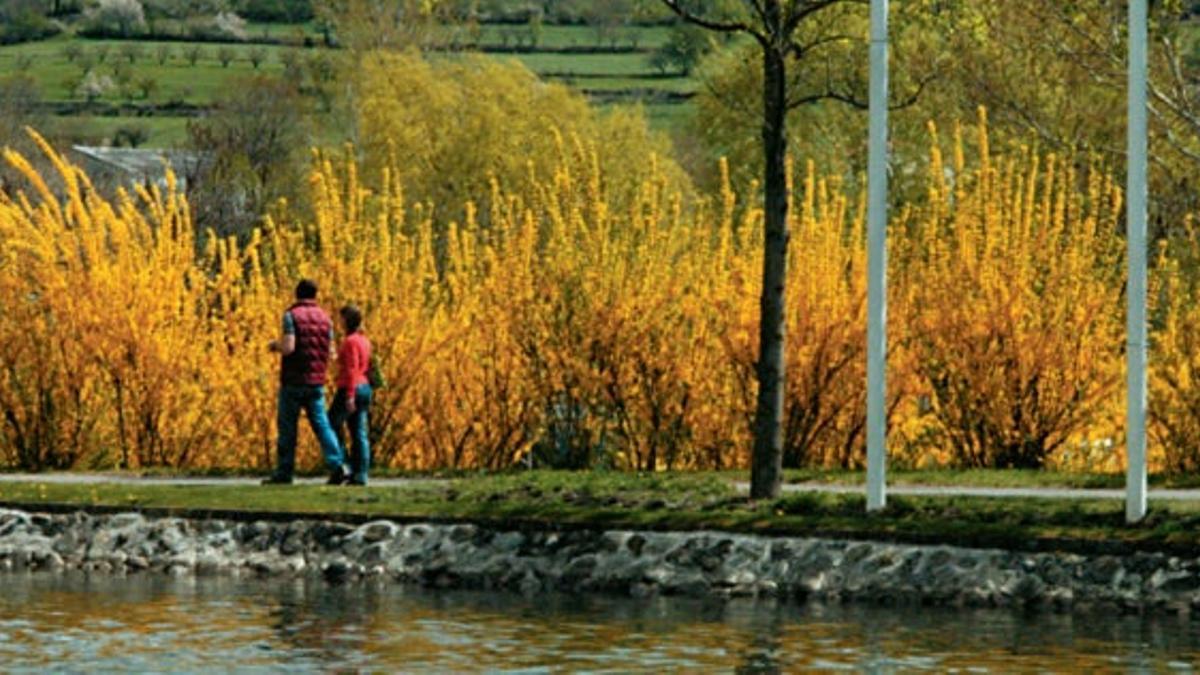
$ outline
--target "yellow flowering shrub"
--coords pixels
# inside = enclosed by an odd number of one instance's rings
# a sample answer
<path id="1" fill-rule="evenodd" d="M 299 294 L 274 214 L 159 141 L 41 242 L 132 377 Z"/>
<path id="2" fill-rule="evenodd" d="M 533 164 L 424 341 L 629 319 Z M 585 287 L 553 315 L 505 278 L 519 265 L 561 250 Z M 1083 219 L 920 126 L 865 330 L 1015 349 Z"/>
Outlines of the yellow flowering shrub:
<path id="1" fill-rule="evenodd" d="M 402 156 L 374 168 L 354 153 L 315 153 L 303 212 L 282 205 L 246 243 L 193 234 L 186 201 L 171 188 L 101 197 L 82 172 L 44 148 L 60 175 L 58 194 L 14 152 L 5 157 L 32 185 L 31 193 L 0 197 L 0 462 L 12 467 L 217 466 L 265 469 L 273 464 L 278 360 L 266 351 L 299 276 L 315 277 L 326 309 L 357 302 L 387 381 L 370 410 L 375 464 L 409 468 L 500 468 L 522 463 L 643 470 L 746 467 L 749 461 L 763 220 L 756 194 L 735 195 L 723 165 L 720 189 L 708 198 L 687 199 L 652 154 L 623 202 L 610 201 L 610 177 L 595 145 L 552 130 L 545 139 L 557 163 L 514 186 L 491 174 L 453 220 L 425 201 L 407 198 Z M 889 399 L 892 457 L 901 464 L 1119 469 L 1123 320 L 1123 245 L 1118 233 L 1121 192 L 1103 172 L 1028 151 L 993 157 L 982 134 L 978 159 L 968 162 L 957 137 L 949 168 L 934 135 L 928 202 L 901 208 L 891 225 Z M 790 268 L 786 450 L 788 465 L 857 467 L 863 463 L 865 314 L 864 200 L 806 165 L 796 171 Z M 1200 435 L 1194 412 L 1196 295 L 1178 291 L 1186 266 L 1163 251 L 1151 295 L 1174 299 L 1155 304 L 1154 465 L 1190 471 L 1192 454 L 1171 455 Z M 320 460 L 311 438 L 301 433 L 300 464 L 315 467 Z"/>
<path id="2" fill-rule="evenodd" d="M 927 208 L 915 222 L 901 224 L 908 234 L 898 242 L 902 273 L 897 281 L 910 308 L 908 346 L 917 380 L 930 402 L 935 442 L 955 466 L 1036 468 L 1044 466 L 1057 450 L 1112 433 L 1110 414 L 1119 409 L 1123 336 L 1123 245 L 1117 229 L 1122 206 L 1121 191 L 1100 171 L 1078 172 L 1071 161 L 1024 151 L 1004 158 L 991 158 L 986 141 L 986 119 L 980 119 L 980 161 L 969 171 L 957 149 L 952 170 L 946 171 L 935 144 Z"/>

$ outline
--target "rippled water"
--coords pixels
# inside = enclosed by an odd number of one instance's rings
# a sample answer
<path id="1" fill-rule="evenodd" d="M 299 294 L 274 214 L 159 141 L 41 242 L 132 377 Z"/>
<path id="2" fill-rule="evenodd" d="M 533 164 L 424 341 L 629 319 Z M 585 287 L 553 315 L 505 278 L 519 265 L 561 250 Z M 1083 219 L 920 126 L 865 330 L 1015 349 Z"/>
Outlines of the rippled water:
<path id="1" fill-rule="evenodd" d="M 43 671 L 47 669 L 189 671 L 303 669 L 312 670 L 353 669 L 413 672 L 544 671 L 726 671 L 759 672 L 842 669 L 877 671 L 953 670 L 1112 672 L 1190 670 L 1200 661 L 1200 620 L 1106 614 L 1065 615 L 910 608 L 849 607 L 748 600 L 634 599 L 428 591 L 375 582 L 335 586 L 316 581 L 261 582 L 224 579 L 178 579 L 148 575 L 126 577 L 41 574 L 0 574 L 0 671 Z"/>

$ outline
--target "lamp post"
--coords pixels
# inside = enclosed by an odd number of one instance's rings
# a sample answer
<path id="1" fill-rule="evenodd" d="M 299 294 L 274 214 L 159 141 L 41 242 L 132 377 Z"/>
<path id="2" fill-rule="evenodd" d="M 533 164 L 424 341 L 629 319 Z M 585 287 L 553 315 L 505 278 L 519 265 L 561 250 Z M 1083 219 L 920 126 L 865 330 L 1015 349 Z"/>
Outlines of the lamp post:
<path id="1" fill-rule="evenodd" d="M 1127 174 L 1127 234 L 1128 256 L 1127 303 L 1127 435 L 1126 520 L 1132 524 L 1144 518 L 1147 508 L 1146 433 L 1145 429 L 1147 349 L 1146 326 L 1146 275 L 1147 159 L 1147 110 L 1146 91 L 1147 69 L 1147 0 L 1129 0 L 1129 51 L 1127 139 L 1128 145 Z"/>
<path id="2" fill-rule="evenodd" d="M 887 257 L 886 248 L 887 214 L 888 68 L 888 0 L 871 0 L 870 23 L 869 145 L 868 180 L 868 309 L 867 343 L 867 511 L 878 511 L 886 505 L 886 351 Z"/>

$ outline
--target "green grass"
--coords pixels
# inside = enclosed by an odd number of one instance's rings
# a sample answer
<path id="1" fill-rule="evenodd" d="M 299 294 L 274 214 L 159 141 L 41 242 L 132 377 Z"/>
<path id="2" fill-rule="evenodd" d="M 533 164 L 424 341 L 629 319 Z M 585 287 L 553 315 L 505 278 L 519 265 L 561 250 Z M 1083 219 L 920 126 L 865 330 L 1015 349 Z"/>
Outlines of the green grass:
<path id="1" fill-rule="evenodd" d="M 690 93 L 695 92 L 698 86 L 696 82 L 689 78 L 677 78 L 647 79 L 622 77 L 600 78 L 571 78 L 554 77 L 553 80 L 566 83 L 575 88 L 597 91 L 645 90 L 682 93 Z"/>
<path id="2" fill-rule="evenodd" d="M 1001 469 L 978 469 L 970 470 L 935 469 L 931 470 L 890 470 L 886 480 L 893 485 L 926 485 L 971 487 L 1058 488 L 1079 488 L 1083 489 L 1106 488 L 1118 489 L 1124 487 L 1126 477 L 1122 474 L 1072 473 L 1041 470 Z M 785 480 L 790 483 L 819 483 L 843 485 L 858 485 L 866 483 L 864 471 L 804 469 L 806 470 L 785 470 Z M 1154 474 L 1149 477 L 1150 486 L 1158 488 L 1200 488 L 1200 475 L 1170 475 Z"/>
<path id="3" fill-rule="evenodd" d="M 312 38 L 318 44 L 322 43 L 323 35 L 316 27 L 315 22 L 299 24 L 271 23 L 247 22 L 246 33 L 249 40 L 255 40 L 264 37 L 289 41 L 298 41 L 302 42 L 304 37 Z"/>
<path id="4" fill-rule="evenodd" d="M 357 489 L 316 486 L 256 486 L 68 485 L 44 483 L 0 483 L 0 503 L 11 505 L 140 509 L 183 514 L 212 513 L 225 517 L 244 511 L 254 518 L 270 513 L 355 519 L 383 517 L 411 520 L 467 521 L 510 526 L 590 526 L 655 529 L 708 529 L 752 533 L 845 537 L 1036 550 L 1108 551 L 1165 550 L 1194 555 L 1200 552 L 1200 502 L 1156 504 L 1146 522 L 1134 527 L 1124 526 L 1121 500 L 994 499 L 954 497 L 893 497 L 884 513 L 867 516 L 862 496 L 803 493 L 755 504 L 736 494 L 726 474 L 693 474 L 571 473 L 536 471 Z"/>
<path id="5" fill-rule="evenodd" d="M 609 39 L 599 40 L 595 30 L 587 26 L 555 25 L 543 25 L 539 46 L 549 48 L 610 46 Z M 641 27 L 636 25 L 617 30 L 617 47 L 627 48 L 633 45 L 632 35 L 636 34 L 638 49 L 653 48 L 662 45 L 669 40 L 671 28 L 663 26 Z M 499 47 L 503 45 L 503 35 L 506 31 L 510 35 L 509 46 L 525 42 L 528 28 L 521 25 L 506 26 L 502 25 L 483 25 L 481 29 L 481 45 Z"/>
<path id="6" fill-rule="evenodd" d="M 114 78 L 114 65 L 119 64 L 130 72 L 132 79 L 153 78 L 158 86 L 148 97 L 125 98 L 115 89 L 98 100 L 108 104 L 162 105 L 177 102 L 206 107 L 238 81 L 256 74 L 277 75 L 284 70 L 280 58 L 282 51 L 295 48 L 272 45 L 228 45 L 237 55 L 227 68 L 215 58 L 219 44 L 137 41 L 144 53 L 131 64 L 119 54 L 123 40 L 91 40 L 66 36 L 47 41 L 0 47 L 0 73 L 23 71 L 37 82 L 44 101 L 83 103 L 74 90 L 84 71 L 80 61 L 70 62 L 63 50 L 73 42 L 93 57 L 101 46 L 109 49 L 104 63 L 94 65 L 96 71 Z M 655 91 L 684 92 L 696 90 L 696 82 L 689 78 L 637 78 L 632 75 L 653 74 L 644 54 L 536 54 L 496 55 L 502 59 L 517 59 L 536 72 L 595 74 L 605 77 L 552 77 L 573 87 L 601 92 L 637 89 Z M 185 140 L 186 119 L 166 116 L 124 117 L 81 115 L 56 118 L 50 128 L 60 128 L 77 138 L 109 139 L 120 126 L 140 125 L 152 132 L 146 147 L 170 147 Z M 662 130 L 674 129 L 686 108 L 651 104 L 646 106 L 653 126 Z M 565 45 L 591 32 L 588 28 L 547 26 L 547 44 Z M 298 28 L 312 33 L 312 26 L 251 25 L 251 35 L 260 35 L 264 27 L 272 37 L 293 35 Z M 206 55 L 193 66 L 185 57 L 183 49 L 192 44 L 200 46 Z M 251 47 L 264 50 L 267 59 L 256 70 L 247 59 Z M 645 39 L 665 38 L 665 29 L 641 28 Z M 166 63 L 159 65 L 156 52 L 160 44 L 170 48 L 171 54 Z M 301 58 L 317 52 L 300 50 Z"/>
<path id="7" fill-rule="evenodd" d="M 98 141 L 112 138 L 118 129 L 125 127 L 140 127 L 146 129 L 149 135 L 143 146 L 156 148 L 180 146 L 187 139 L 187 124 L 190 118 L 169 116 L 142 116 L 138 117 L 118 116 L 66 116 L 52 120 L 50 131 L 64 137 Z"/>
<path id="8" fill-rule="evenodd" d="M 647 73 L 655 73 L 654 69 L 648 65 L 646 55 L 637 53 L 621 54 L 567 54 L 545 53 L 523 53 L 521 54 L 494 54 L 495 58 L 508 59 L 516 59 L 535 72 L 564 74 L 579 73 L 603 74 L 617 76 Z"/>
<path id="9" fill-rule="evenodd" d="M 682 129 L 690 118 L 693 108 L 687 104 L 673 103 L 655 103 L 649 102 L 641 105 L 651 128 L 657 131 L 670 132 Z"/>
<path id="10" fill-rule="evenodd" d="M 43 99 L 50 101 L 81 101 L 73 90 L 84 70 L 80 62 L 70 62 L 62 50 L 73 40 L 88 54 L 96 54 L 97 47 L 104 45 L 109 49 L 105 62 L 96 64 L 94 68 L 97 72 L 113 77 L 116 64 L 129 70 L 134 80 L 151 76 L 158 82 L 158 89 L 146 100 L 134 99 L 140 103 L 165 103 L 176 100 L 199 105 L 208 105 L 229 86 L 230 82 L 256 74 L 279 74 L 284 69 L 278 57 L 282 50 L 293 48 L 269 45 L 256 47 L 266 52 L 266 59 L 256 71 L 248 59 L 250 45 L 230 45 L 236 56 L 227 68 L 216 59 L 216 51 L 221 45 L 203 44 L 205 56 L 193 66 L 184 58 L 183 49 L 188 43 L 163 43 L 136 41 L 146 52 L 131 64 L 117 51 L 123 42 L 114 40 L 86 40 L 75 38 L 61 38 L 48 41 L 0 47 L 0 73 L 24 72 L 38 83 Z M 159 65 L 155 52 L 159 44 L 166 44 L 171 50 L 171 56 L 165 64 Z M 116 90 L 99 99 L 111 102 L 125 101 Z M 28 59 L 28 68 L 21 68 L 23 59 Z"/>

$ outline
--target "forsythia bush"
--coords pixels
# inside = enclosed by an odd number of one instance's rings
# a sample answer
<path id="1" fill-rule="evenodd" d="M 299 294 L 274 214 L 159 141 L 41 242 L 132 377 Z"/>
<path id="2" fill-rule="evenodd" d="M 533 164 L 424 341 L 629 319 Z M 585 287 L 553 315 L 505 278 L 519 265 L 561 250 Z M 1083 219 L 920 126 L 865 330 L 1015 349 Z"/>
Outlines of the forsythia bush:
<path id="1" fill-rule="evenodd" d="M 505 467 L 524 460 L 561 466 L 654 469 L 746 467 L 754 400 L 762 213 L 732 191 L 724 165 L 722 188 L 709 199 L 686 200 L 651 157 L 642 180 L 617 207 L 597 149 L 575 136 L 547 134 L 557 162 L 545 175 L 508 189 L 492 178 L 456 223 L 438 219 L 433 205 L 405 198 L 403 168 L 389 163 L 362 176 L 356 157 L 316 154 L 308 187 L 313 218 L 295 218 L 283 207 L 246 243 L 194 235 L 185 201 L 171 188 L 102 199 L 82 173 L 48 149 L 64 188 L 56 195 L 20 155 L 5 156 L 33 185 L 30 195 L 0 196 L 0 459 L 21 467 L 210 466 L 268 467 L 272 462 L 277 361 L 266 350 L 298 276 L 317 278 L 326 308 L 357 301 L 389 385 L 376 394 L 371 431 L 377 464 L 402 467 Z M 934 137 L 928 202 L 899 212 L 891 228 L 889 409 L 894 459 L 912 465 L 1119 467 L 1123 316 L 1119 189 L 1102 173 L 1030 152 L 993 158 L 981 124 L 979 157 L 968 164 L 957 137 L 949 168 Z M 863 463 L 865 314 L 864 201 L 808 167 L 796 173 L 790 276 L 786 456 L 788 465 L 855 466 Z M 1176 292 L 1185 268 L 1164 252 L 1156 275 L 1156 335 L 1155 407 L 1170 414 L 1155 421 L 1159 466 L 1194 468 L 1195 456 L 1161 447 L 1187 448 L 1200 434 L 1194 372 L 1196 294 Z M 300 457 L 315 466 L 318 455 L 307 438 Z"/>
<path id="2" fill-rule="evenodd" d="M 986 119 L 980 119 L 980 165 L 968 171 L 960 150 L 955 152 L 953 169 L 947 172 L 935 144 L 927 208 L 897 241 L 901 263 L 898 284 L 910 310 L 908 344 L 916 382 L 930 399 L 933 441 L 951 463 L 962 466 L 1040 468 L 1059 450 L 1114 434 L 1111 415 L 1119 409 L 1122 375 L 1124 248 L 1117 229 L 1122 206 L 1121 192 L 1108 177 L 1094 170 L 1081 175 L 1070 162 L 1051 155 L 1043 158 L 1027 151 L 994 162 L 987 149 Z"/>

